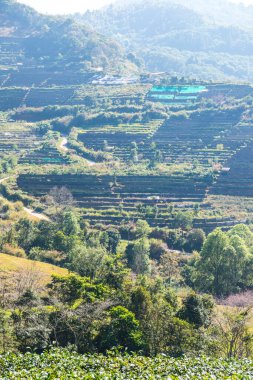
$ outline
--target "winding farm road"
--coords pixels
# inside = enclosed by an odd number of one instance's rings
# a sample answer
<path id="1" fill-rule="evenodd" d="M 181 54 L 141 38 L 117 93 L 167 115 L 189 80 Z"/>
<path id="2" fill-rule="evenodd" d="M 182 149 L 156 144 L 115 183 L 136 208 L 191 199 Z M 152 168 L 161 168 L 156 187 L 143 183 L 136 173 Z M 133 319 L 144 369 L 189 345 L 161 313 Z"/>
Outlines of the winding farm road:
<path id="1" fill-rule="evenodd" d="M 60 149 L 65 152 L 68 152 L 69 150 L 69 148 L 67 148 L 68 141 L 66 137 L 63 137 L 59 146 L 59 150 Z M 87 162 L 88 166 L 93 166 L 97 164 L 96 162 L 89 160 L 85 158 L 86 162 Z"/>
<path id="2" fill-rule="evenodd" d="M 96 162 L 91 161 L 87 159 L 85 159 L 88 165 L 89 166 L 93 166 L 97 164 Z"/>
<path id="3" fill-rule="evenodd" d="M 0 180 L 0 184 L 1 184 L 5 181 L 9 179 L 11 177 L 6 177 L 1 179 Z"/>
<path id="4" fill-rule="evenodd" d="M 51 221 L 47 216 L 41 213 L 39 213 L 33 212 L 35 211 L 26 207 L 24 207 L 24 210 L 27 214 L 40 220 L 49 221 Z"/>
<path id="5" fill-rule="evenodd" d="M 26 207 L 23 207 L 23 209 L 27 214 L 36 218 L 40 220 L 50 221 L 50 219 L 45 215 L 41 213 L 39 213 L 33 212 L 35 211 Z M 7 177 L 0 179 L 0 184 L 1 184 L 5 181 L 11 178 L 10 176 L 8 177 Z"/>
<path id="6" fill-rule="evenodd" d="M 66 137 L 63 137 L 61 142 L 59 146 L 59 148 L 65 152 L 69 151 L 69 149 L 67 147 L 68 141 Z"/>

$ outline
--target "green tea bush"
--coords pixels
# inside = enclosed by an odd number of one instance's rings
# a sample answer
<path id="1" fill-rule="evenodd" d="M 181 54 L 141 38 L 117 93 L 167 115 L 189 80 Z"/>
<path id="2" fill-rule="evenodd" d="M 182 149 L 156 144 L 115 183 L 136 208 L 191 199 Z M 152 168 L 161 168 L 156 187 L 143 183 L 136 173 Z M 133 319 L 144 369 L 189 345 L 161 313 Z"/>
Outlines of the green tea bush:
<path id="1" fill-rule="evenodd" d="M 0 356 L 0 379 L 13 379 L 17 380 L 30 379 L 36 380 L 51 379 L 86 379 L 104 380 L 151 379 L 183 380 L 192 379 L 206 380 L 213 379 L 223 379 L 250 380 L 253 376 L 253 363 L 249 360 L 234 360 L 212 359 L 204 357 L 200 358 L 184 358 L 180 359 L 167 357 L 162 355 L 152 358 L 142 356 L 120 355 L 115 356 L 115 353 L 109 353 L 108 356 L 98 355 L 87 355 L 83 356 L 67 350 L 53 349 L 40 355 L 29 353 L 22 355 L 7 354 Z"/>

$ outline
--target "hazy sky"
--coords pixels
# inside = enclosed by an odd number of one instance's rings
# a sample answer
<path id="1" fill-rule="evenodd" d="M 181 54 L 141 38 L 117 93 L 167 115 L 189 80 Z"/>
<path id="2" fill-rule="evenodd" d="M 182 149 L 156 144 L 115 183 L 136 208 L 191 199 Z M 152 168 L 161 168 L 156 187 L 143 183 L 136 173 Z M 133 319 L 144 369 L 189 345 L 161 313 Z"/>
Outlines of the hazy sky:
<path id="1" fill-rule="evenodd" d="M 113 2 L 112 0 L 17 0 L 21 3 L 29 5 L 33 7 L 37 10 L 41 12 L 53 14 L 61 14 L 68 13 L 83 12 L 89 9 L 96 9 Z"/>
<path id="2" fill-rule="evenodd" d="M 29 5 L 33 7 L 39 11 L 44 13 L 57 14 L 72 13 L 79 12 L 83 12 L 88 9 L 94 9 L 99 8 L 105 5 L 113 2 L 113 0 L 19 0 L 19 2 Z M 238 3 L 253 4 L 253 0 L 229 0 Z"/>

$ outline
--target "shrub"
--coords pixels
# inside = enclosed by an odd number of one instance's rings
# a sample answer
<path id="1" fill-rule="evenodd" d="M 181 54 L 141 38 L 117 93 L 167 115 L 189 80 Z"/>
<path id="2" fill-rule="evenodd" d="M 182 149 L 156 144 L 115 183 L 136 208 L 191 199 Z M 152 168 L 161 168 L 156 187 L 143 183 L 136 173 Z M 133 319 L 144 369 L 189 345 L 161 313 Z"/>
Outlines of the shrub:
<path id="1" fill-rule="evenodd" d="M 3 253 L 9 254 L 9 255 L 22 258 L 26 258 L 26 254 L 24 250 L 25 249 L 23 249 L 19 247 L 14 247 L 10 244 L 7 244 L 7 243 L 3 245 Z"/>

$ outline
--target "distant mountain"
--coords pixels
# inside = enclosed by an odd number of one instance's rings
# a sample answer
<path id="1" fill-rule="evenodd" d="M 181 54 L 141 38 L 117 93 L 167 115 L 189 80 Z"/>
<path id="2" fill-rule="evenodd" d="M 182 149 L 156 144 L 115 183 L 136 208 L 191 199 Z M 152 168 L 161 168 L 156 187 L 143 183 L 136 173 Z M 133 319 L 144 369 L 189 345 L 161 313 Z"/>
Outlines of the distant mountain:
<path id="1" fill-rule="evenodd" d="M 11 0 L 0 0 L 0 65 L 6 65 L 13 66 L 22 64 L 35 66 L 42 65 L 49 67 L 67 67 L 68 69 L 85 70 L 101 67 L 106 70 L 120 71 L 124 69 L 135 70 L 135 65 L 126 58 L 124 51 L 120 44 L 109 37 L 105 37 L 85 25 L 69 18 L 63 17 L 57 17 L 42 15 L 29 7 Z"/>
<path id="2" fill-rule="evenodd" d="M 219 24 L 224 25 L 231 25 L 240 27 L 245 28 L 252 28 L 253 14 L 253 6 L 245 5 L 241 2 L 242 3 L 233 3 L 228 0 L 195 0 L 190 3 L 189 4 L 189 0 L 172 0 L 175 2 L 184 6 L 189 7 L 194 11 L 200 15 L 207 21 L 211 23 Z"/>
<path id="3" fill-rule="evenodd" d="M 167 71 L 177 75 L 190 75 L 204 79 L 225 80 L 223 79 L 253 81 L 253 7 L 247 7 L 240 4 L 232 4 L 228 1 L 208 0 L 195 0 L 191 2 L 187 0 L 135 0 L 126 2 L 121 1 L 97 11 L 87 12 L 78 18 L 100 32 L 109 36 L 113 36 L 131 52 L 143 59 L 148 70 L 155 71 Z"/>

